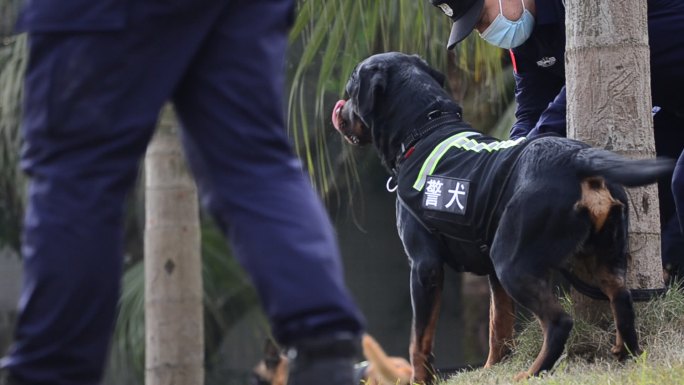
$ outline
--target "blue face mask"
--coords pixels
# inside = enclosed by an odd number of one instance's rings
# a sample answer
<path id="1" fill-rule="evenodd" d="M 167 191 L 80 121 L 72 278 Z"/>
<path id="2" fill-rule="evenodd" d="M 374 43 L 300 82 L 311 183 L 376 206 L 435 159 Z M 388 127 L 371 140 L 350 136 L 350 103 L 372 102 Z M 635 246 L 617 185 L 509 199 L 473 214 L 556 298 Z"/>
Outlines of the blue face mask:
<path id="1" fill-rule="evenodd" d="M 499 0 L 500 9 L 500 13 L 485 31 L 479 34 L 483 39 L 493 45 L 506 49 L 514 48 L 523 44 L 530 36 L 534 27 L 534 18 L 530 12 L 526 9 L 523 2 L 523 13 L 519 20 L 512 21 L 503 16 L 502 11 L 501 0 Z"/>

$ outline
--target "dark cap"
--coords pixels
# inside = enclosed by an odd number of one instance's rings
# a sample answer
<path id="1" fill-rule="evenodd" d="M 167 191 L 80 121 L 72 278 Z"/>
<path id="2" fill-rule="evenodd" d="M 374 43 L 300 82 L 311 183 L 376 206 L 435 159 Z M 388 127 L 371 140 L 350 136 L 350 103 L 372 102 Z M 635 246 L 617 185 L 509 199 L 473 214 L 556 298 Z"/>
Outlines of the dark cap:
<path id="1" fill-rule="evenodd" d="M 480 18 L 484 3 L 484 0 L 430 0 L 432 4 L 438 8 L 453 20 L 453 24 L 447 47 L 448 49 L 452 49 L 455 45 L 467 37 L 473 30 Z"/>

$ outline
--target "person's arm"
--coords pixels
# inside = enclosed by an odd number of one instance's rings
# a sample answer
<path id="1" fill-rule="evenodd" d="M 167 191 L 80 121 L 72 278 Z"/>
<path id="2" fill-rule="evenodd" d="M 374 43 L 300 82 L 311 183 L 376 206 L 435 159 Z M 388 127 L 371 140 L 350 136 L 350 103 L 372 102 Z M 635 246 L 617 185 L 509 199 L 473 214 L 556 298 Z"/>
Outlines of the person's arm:
<path id="1" fill-rule="evenodd" d="M 530 132 L 527 136 L 534 136 L 540 134 L 552 132 L 565 137 L 566 135 L 566 89 L 564 85 L 560 92 L 542 113 L 534 128 Z"/>
<path id="2" fill-rule="evenodd" d="M 553 123 L 553 131 L 560 128 L 557 125 L 560 113 L 562 113 L 563 126 L 561 131 L 565 132 L 565 101 L 564 82 L 556 76 L 548 72 L 532 68 L 523 72 L 515 73 L 516 84 L 515 97 L 517 103 L 516 120 L 510 132 L 510 139 L 528 135 L 542 119 L 549 124 Z M 563 105 L 557 104 L 556 100 Z"/>

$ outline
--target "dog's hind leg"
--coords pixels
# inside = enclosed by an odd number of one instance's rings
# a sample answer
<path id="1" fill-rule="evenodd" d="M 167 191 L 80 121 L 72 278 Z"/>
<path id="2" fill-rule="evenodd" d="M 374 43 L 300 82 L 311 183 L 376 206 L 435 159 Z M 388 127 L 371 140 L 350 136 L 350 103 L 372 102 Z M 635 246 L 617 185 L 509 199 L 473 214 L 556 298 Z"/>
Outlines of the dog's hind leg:
<path id="1" fill-rule="evenodd" d="M 508 354 L 510 344 L 512 340 L 515 317 L 513 300 L 504 289 L 495 274 L 489 275 L 490 291 L 490 308 L 489 331 L 489 352 L 485 367 L 486 369 L 499 362 Z"/>
<path id="2" fill-rule="evenodd" d="M 641 353 L 635 328 L 635 315 L 631 295 L 626 285 L 626 274 L 628 254 L 627 250 L 628 226 L 626 216 L 623 216 L 626 209 L 622 206 L 613 206 L 604 229 L 593 237 L 597 259 L 596 274 L 601 290 L 608 296 L 616 328 L 616 338 L 615 345 L 611 351 L 619 360 L 625 360 L 630 354 L 638 357 Z"/>
<path id="3" fill-rule="evenodd" d="M 595 178 L 582 181 L 582 199 L 575 205 L 576 209 L 586 211 L 594 224 L 594 228 L 588 246 L 595 258 L 584 259 L 587 271 L 593 271 L 602 291 L 609 299 L 612 312 L 616 327 L 616 338 L 615 345 L 611 351 L 620 360 L 627 358 L 630 354 L 636 356 L 641 353 L 635 328 L 635 316 L 631 295 L 626 286 L 625 278 L 627 266 L 628 253 L 627 248 L 628 238 L 627 198 L 623 189 L 606 184 L 603 180 L 596 181 Z M 599 222 L 595 221 L 596 216 L 604 218 Z"/>
<path id="4" fill-rule="evenodd" d="M 601 290 L 609 297 L 611 309 L 616 326 L 616 338 L 615 345 L 610 351 L 620 360 L 624 360 L 630 355 L 638 356 L 642 353 L 639 347 L 637 335 L 635 328 L 635 315 L 631 295 L 625 284 L 624 274 L 619 274 L 609 267 L 605 266 L 599 266 L 597 274 Z"/>
<path id="5" fill-rule="evenodd" d="M 549 284 L 545 279 L 516 268 L 502 270 L 499 275 L 502 285 L 515 301 L 532 312 L 538 320 L 542 328 L 543 340 L 542 347 L 537 357 L 528 370 L 517 375 L 515 379 L 519 380 L 536 375 L 543 371 L 551 369 L 562 353 L 573 325 L 573 320 L 561 307 Z"/>
<path id="6" fill-rule="evenodd" d="M 538 356 L 528 370 L 520 374 L 517 379 L 525 378 L 551 369 L 564 350 L 565 344 L 573 325 L 573 320 L 560 306 L 549 280 L 550 271 L 562 264 L 577 248 L 589 233 L 589 225 L 574 213 L 571 205 L 561 203 L 565 201 L 573 202 L 576 198 L 571 191 L 560 189 L 524 191 L 509 201 L 496 232 L 490 254 L 498 278 L 506 292 L 521 306 L 531 311 L 540 322 L 543 334 L 543 344 Z"/>

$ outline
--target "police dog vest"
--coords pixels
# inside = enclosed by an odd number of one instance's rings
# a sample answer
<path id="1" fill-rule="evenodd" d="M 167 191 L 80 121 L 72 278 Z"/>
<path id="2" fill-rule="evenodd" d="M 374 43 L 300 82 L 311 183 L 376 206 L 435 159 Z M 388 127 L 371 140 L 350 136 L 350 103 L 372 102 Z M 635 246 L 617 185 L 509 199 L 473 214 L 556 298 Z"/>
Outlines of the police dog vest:
<path id="1" fill-rule="evenodd" d="M 491 244 L 499 217 L 503 209 L 501 201 L 512 169 L 528 140 L 523 137 L 513 140 L 500 140 L 472 131 L 456 131 L 451 129 L 442 131 L 420 141 L 412 155 L 401 166 L 398 178 L 399 183 L 398 192 L 400 200 L 413 212 L 430 231 L 441 233 L 444 237 L 474 246 L 484 254 L 488 254 L 486 248 Z"/>

